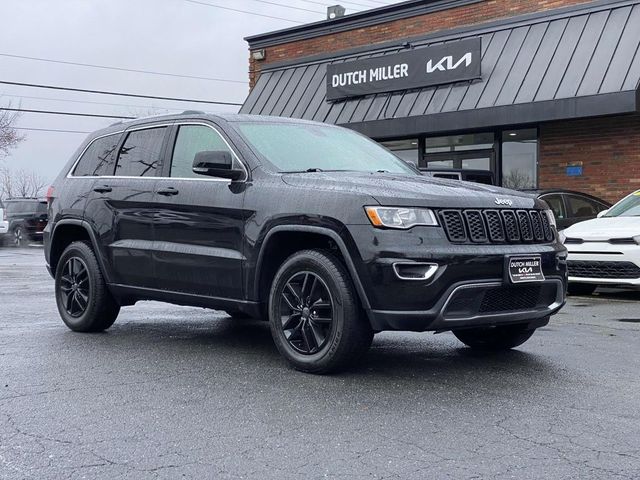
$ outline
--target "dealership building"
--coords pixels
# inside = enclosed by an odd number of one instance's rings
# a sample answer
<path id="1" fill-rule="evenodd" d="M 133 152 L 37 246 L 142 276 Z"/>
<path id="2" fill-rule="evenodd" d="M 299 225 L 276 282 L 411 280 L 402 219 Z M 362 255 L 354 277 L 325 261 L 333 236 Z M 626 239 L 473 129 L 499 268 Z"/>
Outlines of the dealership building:
<path id="1" fill-rule="evenodd" d="M 590 193 L 612 201 L 640 187 L 640 122 L 638 93 L 640 77 L 640 1 L 522 0 L 413 0 L 323 21 L 249 37 L 251 91 L 240 112 L 301 118 L 341 125 L 359 131 L 395 151 L 399 156 L 424 168 L 455 168 L 491 170 L 498 184 L 515 188 L 565 188 Z"/>

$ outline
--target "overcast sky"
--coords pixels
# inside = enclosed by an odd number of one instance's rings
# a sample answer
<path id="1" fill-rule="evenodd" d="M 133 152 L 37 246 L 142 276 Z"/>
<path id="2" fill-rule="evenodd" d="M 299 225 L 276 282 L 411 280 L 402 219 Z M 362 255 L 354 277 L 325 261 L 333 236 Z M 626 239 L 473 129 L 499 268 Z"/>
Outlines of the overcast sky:
<path id="1" fill-rule="evenodd" d="M 242 103 L 248 92 L 248 52 L 244 37 L 326 18 L 325 5 L 343 3 L 348 13 L 398 2 L 394 0 L 360 0 L 337 2 L 318 0 L 197 0 L 206 3 L 255 13 L 249 14 L 198 4 L 185 0 L 0 0 L 0 80 L 149 95 L 226 101 Z M 212 111 L 237 111 L 237 107 L 205 106 L 198 104 L 57 91 L 0 84 L 0 104 L 26 109 L 49 110 L 131 116 L 141 116 L 149 113 L 193 109 Z M 48 182 L 54 179 L 86 134 L 21 130 L 27 139 L 4 160 L 11 167 L 39 171 Z M 107 119 L 23 113 L 17 126 L 26 129 L 52 129 L 91 132 L 117 121 Z M 11 57 L 11 55 L 184 75 L 232 80 L 227 82 L 118 71 Z M 284 6 L 269 5 L 263 1 L 282 4 Z M 255 14 L 282 18 L 269 18 Z"/>

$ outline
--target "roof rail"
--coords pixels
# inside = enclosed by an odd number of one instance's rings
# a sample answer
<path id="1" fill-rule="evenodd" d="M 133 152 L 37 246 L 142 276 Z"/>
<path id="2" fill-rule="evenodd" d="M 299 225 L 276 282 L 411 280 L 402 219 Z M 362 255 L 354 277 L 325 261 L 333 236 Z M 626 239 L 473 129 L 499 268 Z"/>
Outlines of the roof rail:
<path id="1" fill-rule="evenodd" d="M 204 111 L 196 110 L 186 110 L 182 112 L 183 116 L 185 114 L 205 114 L 205 112 Z"/>

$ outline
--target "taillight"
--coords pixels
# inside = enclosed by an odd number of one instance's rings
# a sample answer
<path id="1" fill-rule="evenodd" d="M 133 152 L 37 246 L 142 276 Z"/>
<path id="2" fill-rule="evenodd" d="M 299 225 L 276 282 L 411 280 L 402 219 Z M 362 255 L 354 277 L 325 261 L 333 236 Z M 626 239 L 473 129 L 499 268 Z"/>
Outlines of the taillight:
<path id="1" fill-rule="evenodd" d="M 51 203 L 54 198 L 54 188 L 53 186 L 49 186 L 46 195 L 46 199 L 48 203 Z"/>

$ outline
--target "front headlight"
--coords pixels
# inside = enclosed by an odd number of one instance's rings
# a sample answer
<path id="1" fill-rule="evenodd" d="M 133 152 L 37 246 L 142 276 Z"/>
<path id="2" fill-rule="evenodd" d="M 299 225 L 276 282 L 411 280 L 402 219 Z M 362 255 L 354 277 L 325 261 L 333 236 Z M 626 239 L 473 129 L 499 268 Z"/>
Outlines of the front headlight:
<path id="1" fill-rule="evenodd" d="M 557 224 L 555 216 L 552 210 L 550 209 L 546 209 L 545 212 L 549 221 L 549 222 L 552 226 L 557 228 Z"/>
<path id="2" fill-rule="evenodd" d="M 381 227 L 403 229 L 408 229 L 418 225 L 429 226 L 438 226 L 437 218 L 432 210 L 423 208 L 393 207 L 372 207 L 365 207 L 366 214 L 374 227 Z"/>

